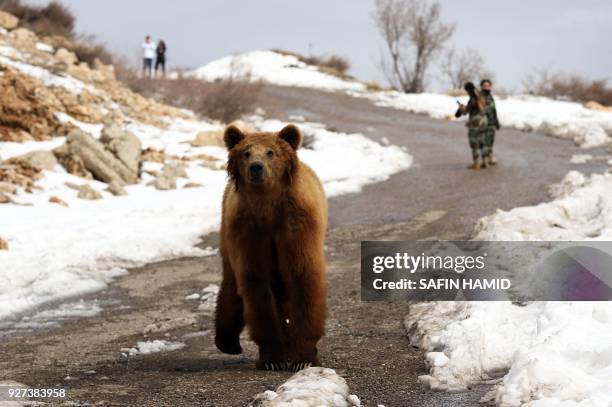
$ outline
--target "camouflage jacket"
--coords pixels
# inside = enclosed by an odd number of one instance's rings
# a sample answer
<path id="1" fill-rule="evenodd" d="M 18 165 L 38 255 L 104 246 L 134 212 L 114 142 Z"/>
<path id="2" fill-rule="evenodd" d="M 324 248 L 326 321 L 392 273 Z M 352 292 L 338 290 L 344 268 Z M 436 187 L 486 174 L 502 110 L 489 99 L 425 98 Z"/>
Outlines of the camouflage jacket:
<path id="1" fill-rule="evenodd" d="M 499 123 L 496 110 L 495 102 L 492 93 L 486 94 L 482 93 L 485 100 L 485 106 L 484 111 L 487 118 L 488 126 L 493 127 L 499 128 Z"/>
<path id="2" fill-rule="evenodd" d="M 468 120 L 465 125 L 470 128 L 483 128 L 487 126 L 487 123 L 485 111 L 486 102 L 481 92 L 477 90 L 475 92 L 475 96 L 470 98 L 467 105 L 461 105 L 458 109 L 455 115 L 458 118 L 463 115 L 468 115 Z"/>

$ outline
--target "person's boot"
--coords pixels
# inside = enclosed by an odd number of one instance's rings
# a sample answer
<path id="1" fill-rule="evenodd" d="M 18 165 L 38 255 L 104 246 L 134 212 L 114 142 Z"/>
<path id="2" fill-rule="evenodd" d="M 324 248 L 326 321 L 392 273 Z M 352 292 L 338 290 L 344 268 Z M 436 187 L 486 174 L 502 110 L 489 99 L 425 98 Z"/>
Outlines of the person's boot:
<path id="1" fill-rule="evenodd" d="M 484 157 L 483 160 L 482 167 L 486 169 L 486 168 L 490 168 L 490 158 L 488 157 Z"/>
<path id="2" fill-rule="evenodd" d="M 470 166 L 468 166 L 468 169 L 479 170 L 480 168 L 480 163 L 478 159 L 479 158 L 475 158 Z"/>

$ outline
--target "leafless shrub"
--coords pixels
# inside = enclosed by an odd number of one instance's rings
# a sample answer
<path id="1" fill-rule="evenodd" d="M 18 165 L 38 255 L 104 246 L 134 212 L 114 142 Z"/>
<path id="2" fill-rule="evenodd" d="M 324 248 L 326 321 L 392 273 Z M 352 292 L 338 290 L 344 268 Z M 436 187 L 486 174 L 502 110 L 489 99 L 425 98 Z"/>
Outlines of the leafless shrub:
<path id="1" fill-rule="evenodd" d="M 245 114 L 252 113 L 255 109 L 258 96 L 261 89 L 261 83 L 251 82 L 247 76 L 231 75 L 229 78 L 212 82 L 206 82 L 190 77 L 180 76 L 174 79 L 154 79 L 142 78 L 137 74 L 138 70 L 128 69 L 120 65 L 116 70 L 117 77 L 125 83 L 134 91 L 146 97 L 152 98 L 160 102 L 182 108 L 189 109 L 206 117 L 228 123 L 238 119 Z"/>
<path id="2" fill-rule="evenodd" d="M 455 28 L 454 24 L 448 24 L 441 21 L 441 7 L 439 3 L 430 4 L 425 0 L 375 0 L 376 7 L 372 15 L 373 20 L 384 41 L 391 60 L 390 64 L 383 58 L 381 65 L 391 84 L 405 92 L 420 92 L 424 91 L 427 72 L 430 64 L 443 48 L 445 43 L 451 38 Z"/>
<path id="3" fill-rule="evenodd" d="M 45 6 L 32 6 L 24 4 L 19 0 L 0 0 L 0 9 L 8 12 L 18 17 L 20 21 L 20 25 L 31 30 L 40 36 L 60 35 L 71 39 L 74 35 L 75 18 L 71 11 L 64 5 L 56 1 L 51 1 Z"/>
<path id="4" fill-rule="evenodd" d="M 493 78 L 491 72 L 489 72 L 485 65 L 484 59 L 476 49 L 468 48 L 462 52 L 458 52 L 452 47 L 445 55 L 441 67 L 442 74 L 449 83 L 452 89 L 462 89 L 463 85 L 469 81 L 478 82 L 482 79 L 486 78 L 492 80 Z"/>
<path id="5" fill-rule="evenodd" d="M 527 93 L 559 99 L 564 99 L 582 102 L 595 101 L 603 105 L 612 106 L 612 88 L 608 87 L 606 79 L 598 79 L 594 80 L 586 78 L 576 74 L 551 73 L 549 69 L 543 68 L 536 68 L 533 72 L 527 75 L 523 81 L 523 86 Z"/>

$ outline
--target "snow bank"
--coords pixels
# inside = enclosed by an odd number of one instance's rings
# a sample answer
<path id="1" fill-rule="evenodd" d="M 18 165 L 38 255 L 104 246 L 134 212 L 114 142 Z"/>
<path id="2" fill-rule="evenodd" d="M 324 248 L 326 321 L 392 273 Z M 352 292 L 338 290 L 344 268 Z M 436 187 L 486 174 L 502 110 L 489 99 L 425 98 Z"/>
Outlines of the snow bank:
<path id="1" fill-rule="evenodd" d="M 565 406 L 612 406 L 612 304 L 608 302 L 535 302 L 520 306 L 505 302 L 448 302 L 420 304 L 411 307 L 411 313 L 405 321 L 412 343 L 425 349 L 430 372 L 419 379 L 433 388 L 444 390 L 464 389 L 471 384 L 494 379 L 500 382 L 487 398 L 502 406 L 519 406 L 527 404 L 532 407 Z M 610 240 L 612 236 L 612 174 L 608 173 L 586 177 L 572 170 L 561 183 L 552 188 L 555 200 L 535 206 L 517 208 L 481 219 L 477 227 L 477 240 Z"/>
<path id="2" fill-rule="evenodd" d="M 496 97 L 496 103 L 499 119 L 502 126 L 515 128 L 522 131 L 531 131 L 574 140 L 577 144 L 585 148 L 593 147 L 607 143 L 612 133 L 612 113 L 589 109 L 578 103 L 552 100 L 548 98 L 524 95 L 505 97 Z M 426 93 L 418 94 L 406 94 L 392 91 L 371 93 L 351 92 L 353 96 L 369 98 L 377 105 L 408 111 L 419 114 L 425 114 L 438 119 L 454 119 L 453 115 L 457 108 L 457 100 L 466 103 L 467 97 L 452 97 L 447 95 Z"/>
<path id="3" fill-rule="evenodd" d="M 260 50 L 221 58 L 195 70 L 189 74 L 197 78 L 208 81 L 233 77 L 249 77 L 254 81 L 262 81 L 283 86 L 292 86 L 305 87 L 329 90 L 365 90 L 365 85 L 361 82 L 345 80 L 321 71 L 316 67 L 300 61 L 296 56 L 283 54 L 274 51 Z"/>
<path id="4" fill-rule="evenodd" d="M 195 160 L 188 163 L 187 171 L 189 178 L 179 178 L 177 190 L 159 191 L 147 185 L 154 177 L 144 172 L 140 184 L 127 186 L 128 196 L 116 197 L 105 191 L 106 184 L 72 176 L 59 168 L 55 172 L 45 171 L 44 178 L 36 183 L 42 188 L 29 195 L 21 190 L 16 198 L 17 203 L 0 205 L 0 234 L 8 243 L 10 250 L 0 252 L 0 320 L 48 301 L 102 289 L 112 279 L 126 272 L 127 268 L 151 262 L 183 256 L 204 255 L 208 253 L 195 247 L 201 236 L 218 228 L 220 219 L 220 203 L 226 180 L 226 171 L 207 168 Z M 393 173 L 410 167 L 411 156 L 395 146 L 382 146 L 358 134 L 333 133 L 314 123 L 304 123 L 299 127 L 314 139 L 312 149 L 301 149 L 298 155 L 320 175 L 328 196 L 357 191 L 365 184 L 384 180 Z M 164 149 L 166 154 L 187 157 L 204 154 L 221 159 L 218 168 L 222 167 L 227 153 L 222 147 L 192 147 L 189 142 L 201 131 L 219 128 L 215 124 L 173 118 L 167 130 L 134 122 L 127 128 L 140 138 L 144 148 Z M 31 142 L 18 147 L 13 143 L 0 143 L 0 156 L 6 157 L 5 148 L 10 156 L 36 149 L 51 149 L 58 144 L 54 142 Z M 104 200 L 91 201 L 78 199 L 76 191 L 67 187 L 66 182 L 89 185 L 102 193 Z M 254 118 L 255 125 L 265 130 L 279 131 L 285 124 L 278 121 Z M 69 208 L 48 202 L 52 195 L 67 203 Z M 159 170 L 161 164 L 145 162 L 144 170 Z M 181 188 L 189 182 L 201 184 L 200 188 Z M 99 132 L 96 126 L 85 126 L 84 131 Z"/>
<path id="5" fill-rule="evenodd" d="M 321 406 L 340 407 L 360 406 L 361 404 L 357 396 L 349 394 L 349 388 L 345 380 L 332 369 L 319 367 L 310 367 L 299 372 L 294 375 L 274 391 L 269 390 L 257 395 L 249 406 L 273 407 L 278 406 L 288 407 L 292 406 L 299 407 L 317 407 Z"/>

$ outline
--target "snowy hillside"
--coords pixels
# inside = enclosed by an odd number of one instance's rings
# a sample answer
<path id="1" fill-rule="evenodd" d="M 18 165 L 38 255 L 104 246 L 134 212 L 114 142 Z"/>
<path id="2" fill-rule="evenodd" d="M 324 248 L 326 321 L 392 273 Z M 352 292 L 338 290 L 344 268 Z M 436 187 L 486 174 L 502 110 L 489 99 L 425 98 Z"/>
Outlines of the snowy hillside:
<path id="1" fill-rule="evenodd" d="M 14 85 L 0 97 L 5 112 L 12 115 L 0 128 L 0 246 L 0 318 L 5 319 L 48 301 L 102 289 L 113 278 L 126 272 L 126 268 L 154 261 L 189 255 L 205 255 L 215 252 L 195 247 L 201 237 L 219 226 L 221 197 L 226 180 L 225 166 L 226 152 L 221 142 L 222 124 L 196 118 L 193 113 L 158 104 L 133 93 L 113 78 L 112 67 L 102 66 L 93 69 L 77 62 L 73 53 L 43 42 L 30 32 L 18 29 L 0 34 L 0 80 L 10 80 Z M 333 132 L 316 123 L 297 123 L 311 143 L 299 151 L 300 157 L 317 171 L 329 196 L 358 191 L 365 184 L 379 181 L 412 165 L 410 155 L 395 146 L 382 146 L 361 135 Z M 248 126 L 267 131 L 279 131 L 285 123 L 255 116 L 248 119 Z"/>
<path id="2" fill-rule="evenodd" d="M 202 80 L 211 81 L 231 77 L 242 77 L 249 76 L 252 81 L 262 81 L 283 86 L 293 86 L 308 87 L 326 90 L 365 90 L 365 84 L 355 81 L 348 81 L 321 71 L 317 67 L 306 64 L 293 55 L 282 54 L 274 51 L 261 50 L 227 57 L 214 61 L 191 72 L 190 74 Z"/>
<path id="3" fill-rule="evenodd" d="M 305 87 L 331 91 L 344 91 L 353 96 L 367 98 L 377 105 L 428 115 L 434 118 L 455 120 L 453 115 L 457 107 L 457 99 L 465 103 L 466 97 L 458 98 L 440 94 L 409 94 L 393 91 L 369 92 L 361 82 L 348 81 L 320 71 L 317 67 L 308 65 L 291 55 L 286 55 L 271 51 L 254 51 L 214 61 L 192 72 L 194 76 L 207 81 L 231 77 L 249 77 L 254 81 L 262 80 L 276 85 Z M 608 143 L 612 134 L 612 112 L 601 111 L 590 109 L 579 103 L 551 100 L 547 98 L 523 95 L 497 98 L 498 112 L 502 126 L 520 130 L 538 132 L 558 137 L 571 139 L 583 147 L 590 147 Z"/>

